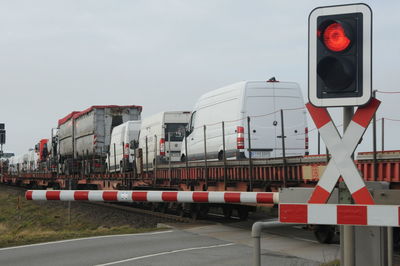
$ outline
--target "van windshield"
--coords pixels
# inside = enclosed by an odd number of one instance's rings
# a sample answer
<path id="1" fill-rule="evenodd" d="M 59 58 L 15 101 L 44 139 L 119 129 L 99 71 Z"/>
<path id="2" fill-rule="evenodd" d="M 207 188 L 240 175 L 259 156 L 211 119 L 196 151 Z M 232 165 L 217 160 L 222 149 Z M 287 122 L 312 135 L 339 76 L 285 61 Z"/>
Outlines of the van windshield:
<path id="1" fill-rule="evenodd" d="M 182 141 L 185 135 L 185 131 L 187 124 L 188 123 L 166 123 L 165 126 L 165 140 L 168 141 L 168 133 L 170 133 L 170 140 L 173 141 Z"/>

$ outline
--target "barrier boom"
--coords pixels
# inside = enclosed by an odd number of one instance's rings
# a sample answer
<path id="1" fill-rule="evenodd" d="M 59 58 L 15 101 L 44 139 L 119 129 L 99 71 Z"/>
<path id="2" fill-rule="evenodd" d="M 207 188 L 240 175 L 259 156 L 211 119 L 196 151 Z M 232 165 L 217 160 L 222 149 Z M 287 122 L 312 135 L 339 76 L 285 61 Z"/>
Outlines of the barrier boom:
<path id="1" fill-rule="evenodd" d="M 47 200 L 70 201 L 105 201 L 128 202 L 167 202 L 190 203 L 241 203 L 264 204 L 275 204 L 279 203 L 279 193 L 275 192 L 234 192 L 200 191 L 144 191 L 140 190 L 126 191 L 109 191 L 87 190 L 28 190 L 25 194 L 25 198 L 28 200 Z"/>

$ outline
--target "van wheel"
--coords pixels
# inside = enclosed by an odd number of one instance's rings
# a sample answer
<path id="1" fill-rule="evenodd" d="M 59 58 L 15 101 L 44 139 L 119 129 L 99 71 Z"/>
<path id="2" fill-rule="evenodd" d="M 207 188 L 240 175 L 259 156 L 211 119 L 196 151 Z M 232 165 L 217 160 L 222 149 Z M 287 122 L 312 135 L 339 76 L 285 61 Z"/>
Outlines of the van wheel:
<path id="1" fill-rule="evenodd" d="M 186 156 L 183 154 L 181 157 L 181 162 L 186 162 Z"/>
<path id="2" fill-rule="evenodd" d="M 232 216 L 233 208 L 230 206 L 224 206 L 223 209 L 223 214 L 225 219 L 230 219 Z"/>
<path id="3" fill-rule="evenodd" d="M 218 160 L 221 161 L 223 160 L 224 156 L 223 150 L 222 152 L 221 150 L 218 154 Z"/>

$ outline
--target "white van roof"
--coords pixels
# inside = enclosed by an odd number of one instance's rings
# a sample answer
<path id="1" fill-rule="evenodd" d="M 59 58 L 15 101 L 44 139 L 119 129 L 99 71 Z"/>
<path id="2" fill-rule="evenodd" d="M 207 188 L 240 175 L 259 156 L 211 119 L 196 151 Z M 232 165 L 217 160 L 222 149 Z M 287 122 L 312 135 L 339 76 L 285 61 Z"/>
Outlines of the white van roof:
<path id="1" fill-rule="evenodd" d="M 224 95 L 225 98 L 228 93 L 232 96 L 244 96 L 244 90 L 247 88 L 263 86 L 268 85 L 268 87 L 278 89 L 295 89 L 299 94 L 298 96 L 302 97 L 300 88 L 298 83 L 294 82 L 282 82 L 278 81 L 274 82 L 262 81 L 243 81 L 235 83 L 213 90 L 206 93 L 201 96 L 197 102 L 195 108 L 197 108 L 199 103 L 206 103 L 208 98 L 214 98 L 219 95 Z"/>

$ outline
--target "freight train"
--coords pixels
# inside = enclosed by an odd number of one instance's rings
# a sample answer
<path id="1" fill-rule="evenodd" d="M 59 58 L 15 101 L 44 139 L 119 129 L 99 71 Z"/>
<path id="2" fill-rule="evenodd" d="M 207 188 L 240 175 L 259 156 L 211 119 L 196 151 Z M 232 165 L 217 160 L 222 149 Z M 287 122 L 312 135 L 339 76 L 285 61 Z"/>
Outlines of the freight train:
<path id="1" fill-rule="evenodd" d="M 8 160 L 8 165 L 2 163 L 0 182 L 35 188 L 112 190 L 119 189 L 213 191 L 277 191 L 282 187 L 313 187 L 318 180 L 326 166 L 329 155 L 308 155 L 308 130 L 303 99 L 299 86 L 295 83 L 271 80 L 240 82 L 202 95 L 191 112 L 181 112 L 182 120 L 172 122 L 165 118 L 165 112 L 149 118 L 141 119 L 142 107 L 134 105 L 126 106 L 107 105 L 103 106 L 93 106 L 81 112 L 74 111 L 58 121 L 58 128 L 49 139 L 43 139 L 26 155 L 13 157 Z M 371 153 L 362 153 L 357 158 L 357 166 L 367 181 L 389 181 L 392 188 L 398 188 L 400 180 L 400 151 L 379 153 L 375 162 Z M 181 216 L 188 212 L 195 217 L 206 214 L 211 205 L 199 204 L 180 204 L 155 203 L 152 207 L 160 209 L 175 208 Z M 240 218 L 245 219 L 250 211 L 254 210 L 255 206 L 232 204 L 221 205 L 224 215 L 230 217 L 235 210 Z M 134 120 L 137 128 L 141 121 L 140 134 L 132 133 L 132 137 L 124 137 L 120 126 Z M 117 154 L 127 160 L 116 161 Z M 378 167 L 378 177 L 374 176 L 374 168 Z"/>

